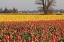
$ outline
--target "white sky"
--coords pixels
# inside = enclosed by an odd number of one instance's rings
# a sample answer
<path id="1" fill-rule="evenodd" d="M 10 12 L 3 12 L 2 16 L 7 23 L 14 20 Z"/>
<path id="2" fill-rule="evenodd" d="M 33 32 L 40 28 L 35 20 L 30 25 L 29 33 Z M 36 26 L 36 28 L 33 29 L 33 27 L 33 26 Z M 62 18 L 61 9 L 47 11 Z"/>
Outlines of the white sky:
<path id="1" fill-rule="evenodd" d="M 14 7 L 18 9 L 19 10 L 38 10 L 36 9 L 40 6 L 38 5 L 36 5 L 35 2 L 37 0 L 0 0 L 0 8 L 3 8 L 3 10 L 6 6 L 8 9 L 12 9 Z M 64 4 L 64 0 L 56 0 L 57 2 L 55 7 L 53 8 L 58 9 L 64 9 L 64 5 L 62 4 Z"/>

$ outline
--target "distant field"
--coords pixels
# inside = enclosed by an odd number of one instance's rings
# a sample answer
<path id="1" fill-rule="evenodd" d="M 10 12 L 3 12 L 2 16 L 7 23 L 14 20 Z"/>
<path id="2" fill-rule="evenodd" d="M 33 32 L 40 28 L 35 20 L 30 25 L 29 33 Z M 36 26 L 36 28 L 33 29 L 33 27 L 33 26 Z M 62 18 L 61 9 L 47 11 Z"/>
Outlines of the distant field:
<path id="1" fill-rule="evenodd" d="M 6 13 L 6 15 L 3 14 L 5 13 L 1 14 L 0 15 L 0 22 L 3 21 L 32 21 L 45 20 L 64 20 L 64 15 L 33 15 L 31 14 L 33 13 L 29 13 L 32 15 L 27 15 L 28 14 L 23 15 L 24 13 L 20 15 L 21 14 L 17 14 L 17 15 L 13 13 Z M 9 14 L 9 15 L 8 16 L 8 14 Z"/>
<path id="2" fill-rule="evenodd" d="M 18 15 L 16 14 L 22 15 L 20 14 L 25 15 L 27 14 L 28 15 L 33 15 L 31 14 L 35 15 L 39 15 L 43 13 L 0 13 L 1 14 L 8 14 L 6 15 L 10 14 L 15 15 L 13 14 Z"/>
<path id="3" fill-rule="evenodd" d="M 18 15 L 27 15 L 25 14 L 30 15 L 46 15 L 42 13 L 0 13 L 1 14 L 3 14 L 10 15 L 8 14 L 13 15 L 15 14 L 16 15 L 20 14 Z M 64 14 L 64 13 L 54 13 L 51 15 L 60 15 Z M 52 14 L 47 14 L 50 15 Z"/>

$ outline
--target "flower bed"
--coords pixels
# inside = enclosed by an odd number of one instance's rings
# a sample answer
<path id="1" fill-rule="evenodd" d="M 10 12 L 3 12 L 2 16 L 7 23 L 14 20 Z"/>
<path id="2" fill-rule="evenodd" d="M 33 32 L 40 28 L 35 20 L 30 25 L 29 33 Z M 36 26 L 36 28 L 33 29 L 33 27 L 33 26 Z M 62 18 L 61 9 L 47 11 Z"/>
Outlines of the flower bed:
<path id="1" fill-rule="evenodd" d="M 5 21 L 33 21 L 46 20 L 64 20 L 64 15 L 26 15 L 28 14 L 24 15 L 15 15 L 13 14 L 12 16 L 12 13 L 7 15 L 1 14 L 0 15 L 0 22 Z"/>
<path id="2" fill-rule="evenodd" d="M 31 21 L 17 22 L 0 22 L 0 42 L 64 42 L 64 20 L 48 20 L 46 21 Z"/>

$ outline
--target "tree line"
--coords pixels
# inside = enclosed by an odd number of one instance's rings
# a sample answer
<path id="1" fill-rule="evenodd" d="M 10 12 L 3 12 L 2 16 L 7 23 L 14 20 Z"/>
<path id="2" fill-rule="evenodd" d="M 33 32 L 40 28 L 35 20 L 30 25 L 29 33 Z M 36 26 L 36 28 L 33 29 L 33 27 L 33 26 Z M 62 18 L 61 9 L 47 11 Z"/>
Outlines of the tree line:
<path id="1" fill-rule="evenodd" d="M 13 9 L 8 9 L 7 7 L 3 10 L 4 9 L 0 8 L 0 13 L 18 13 L 18 10 L 17 9 L 13 7 Z"/>

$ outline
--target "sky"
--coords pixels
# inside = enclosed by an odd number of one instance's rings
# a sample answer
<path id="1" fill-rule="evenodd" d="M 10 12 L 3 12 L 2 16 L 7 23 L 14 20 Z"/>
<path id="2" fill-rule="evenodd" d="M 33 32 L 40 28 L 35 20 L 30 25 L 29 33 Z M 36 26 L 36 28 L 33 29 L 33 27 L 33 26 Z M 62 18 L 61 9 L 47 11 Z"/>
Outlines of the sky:
<path id="1" fill-rule="evenodd" d="M 6 6 L 8 9 L 12 9 L 14 7 L 18 9 L 19 11 L 24 10 L 37 10 L 40 5 L 35 4 L 36 0 L 0 0 L 0 8 L 3 8 L 3 10 Z M 56 0 L 57 4 L 56 2 L 56 6 L 53 7 L 56 9 L 64 9 L 64 0 Z"/>

